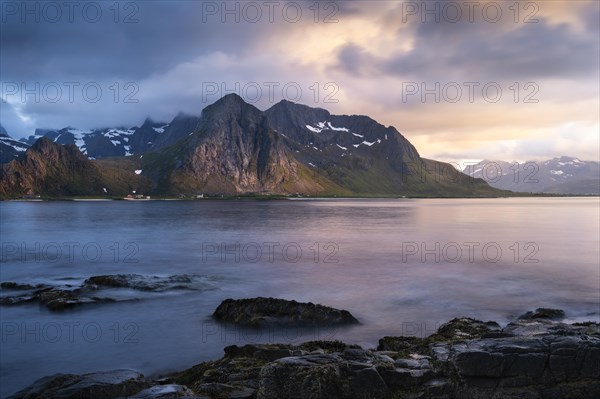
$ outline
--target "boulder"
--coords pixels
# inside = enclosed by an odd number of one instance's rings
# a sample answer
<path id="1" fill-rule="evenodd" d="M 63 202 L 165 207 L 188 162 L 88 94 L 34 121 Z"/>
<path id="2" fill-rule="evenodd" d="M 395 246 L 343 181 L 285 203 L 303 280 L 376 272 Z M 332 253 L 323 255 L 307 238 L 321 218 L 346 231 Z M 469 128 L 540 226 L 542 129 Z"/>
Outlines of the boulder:
<path id="1" fill-rule="evenodd" d="M 538 308 L 534 311 L 529 311 L 522 315 L 517 319 L 524 320 L 544 319 L 557 320 L 561 320 L 565 318 L 565 312 L 560 309 L 542 308 Z"/>
<path id="2" fill-rule="evenodd" d="M 345 310 L 340 310 L 325 306 L 311 303 L 304 303 L 282 299 L 257 297 L 246 299 L 227 299 L 222 302 L 213 313 L 213 317 L 218 321 L 234 323 L 239 325 L 253 327 L 260 327 L 268 325 L 291 326 L 299 326 L 314 325 L 325 326 L 351 324 L 357 324 L 358 320 Z"/>
<path id="3" fill-rule="evenodd" d="M 85 399 L 89 398 L 100 399 L 110 399 L 122 397 L 127 397 L 135 394 L 148 387 L 149 383 L 145 380 L 143 375 L 135 371 L 126 369 L 115 370 L 78 375 L 68 374 L 58 374 L 51 376 L 42 378 L 36 381 L 30 386 L 8 398 L 11 399 Z"/>
<path id="4" fill-rule="evenodd" d="M 164 385 L 156 385 L 146 389 L 134 395 L 129 397 L 129 399 L 160 399 L 189 398 L 187 399 L 195 398 L 199 399 L 200 397 L 196 396 L 195 393 L 188 388 L 187 387 L 175 384 L 166 384 Z"/>

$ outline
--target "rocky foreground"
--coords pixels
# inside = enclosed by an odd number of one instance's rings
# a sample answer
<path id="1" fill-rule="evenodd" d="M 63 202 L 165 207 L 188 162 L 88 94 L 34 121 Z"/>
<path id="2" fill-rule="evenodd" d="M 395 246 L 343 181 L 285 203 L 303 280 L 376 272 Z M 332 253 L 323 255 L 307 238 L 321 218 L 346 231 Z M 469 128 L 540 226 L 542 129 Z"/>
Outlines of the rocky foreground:
<path id="1" fill-rule="evenodd" d="M 415 398 L 448 399 L 453 398 L 532 399 L 536 398 L 561 399 L 600 398 L 600 324 L 596 322 L 573 324 L 563 323 L 564 311 L 551 309 L 538 309 L 523 315 L 503 329 L 497 322 L 485 322 L 469 318 L 457 318 L 441 326 L 435 334 L 425 338 L 390 336 L 380 339 L 378 348 L 366 349 L 336 341 L 313 341 L 294 346 L 285 344 L 230 346 L 225 348 L 223 358 L 202 363 L 182 372 L 157 379 L 148 378 L 130 369 L 80 375 L 56 375 L 43 378 L 10 398 L 57 398 L 68 399 L 91 398 L 101 399 L 120 398 L 154 399 L 185 398 L 329 399 L 334 398 Z M 284 313 L 300 309 L 297 302 L 285 301 L 289 305 Z M 248 309 L 248 302 L 237 302 L 239 311 Z M 232 303 L 228 302 L 226 307 L 233 315 Z M 264 298 L 256 298 L 257 304 L 264 304 Z"/>

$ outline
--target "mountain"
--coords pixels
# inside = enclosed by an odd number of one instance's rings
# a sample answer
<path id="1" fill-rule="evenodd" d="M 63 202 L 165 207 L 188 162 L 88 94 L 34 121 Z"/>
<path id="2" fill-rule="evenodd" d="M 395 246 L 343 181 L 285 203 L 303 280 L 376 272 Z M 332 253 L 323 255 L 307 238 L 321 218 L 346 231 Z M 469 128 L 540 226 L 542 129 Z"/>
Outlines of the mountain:
<path id="1" fill-rule="evenodd" d="M 149 182 L 136 174 L 134 165 L 124 168 L 128 163 L 127 159 L 119 165 L 104 164 L 92 161 L 85 157 L 77 147 L 71 144 L 60 145 L 42 136 L 23 155 L 0 167 L 0 198 L 39 195 L 54 197 L 77 196 L 122 196 L 130 193 L 134 190 L 141 192 L 149 190 Z"/>
<path id="2" fill-rule="evenodd" d="M 142 125 L 129 128 L 120 127 L 91 130 L 85 130 L 69 127 L 58 130 L 46 129 L 36 129 L 34 135 L 20 139 L 22 143 L 33 145 L 41 136 L 60 144 L 72 144 L 77 146 L 81 152 L 90 159 L 100 159 L 112 157 L 129 156 L 140 154 L 153 150 L 157 150 L 172 144 L 196 128 L 199 118 L 180 113 L 171 123 L 155 122 L 148 118 Z"/>
<path id="3" fill-rule="evenodd" d="M 6 163 L 11 161 L 15 159 L 20 155 L 26 151 L 30 146 L 26 144 L 16 140 L 12 139 L 8 134 L 4 127 L 0 124 L 0 164 Z"/>
<path id="4" fill-rule="evenodd" d="M 214 194 L 266 193 L 273 194 L 364 195 L 378 196 L 393 195 L 500 195 L 480 179 L 473 179 L 457 171 L 449 165 L 421 158 L 414 146 L 393 127 L 386 127 L 365 116 L 333 115 L 323 109 L 282 101 L 264 112 L 245 102 L 238 95 L 230 94 L 204 109 L 196 129 L 175 144 L 144 156 L 142 160 L 144 175 L 150 177 L 157 192 L 191 194 L 202 192 Z"/>
<path id="5" fill-rule="evenodd" d="M 4 196 L 23 195 L 22 185 L 28 188 L 24 191 L 48 195 L 79 195 L 97 193 L 101 186 L 120 193 L 139 187 L 149 194 L 171 196 L 262 194 L 271 195 L 378 196 L 498 196 L 506 193 L 491 187 L 482 180 L 470 177 L 458 171 L 448 164 L 421 158 L 415 147 L 393 127 L 387 127 L 366 116 L 354 115 L 333 115 L 326 110 L 283 101 L 263 112 L 234 94 L 229 94 L 204 109 L 199 117 L 179 114 L 170 124 L 157 128 L 154 122 L 147 120 L 141 127 L 127 130 L 107 129 L 87 133 L 69 128 L 56 132 L 47 132 L 21 157 L 4 166 L 0 183 L 7 186 Z M 75 175 L 79 167 L 88 169 L 87 184 L 82 179 L 77 187 L 65 186 L 61 180 L 69 166 L 62 164 L 63 155 L 71 160 Z M 104 140 L 126 142 L 132 149 L 116 155 L 103 148 L 103 157 L 93 157 L 92 148 L 100 148 L 104 145 L 94 143 Z M 46 148 L 51 142 L 57 155 L 46 161 L 47 174 L 35 169 L 40 165 L 30 160 L 39 158 L 39 140 Z M 17 184 L 17 176 L 41 175 L 59 188 L 51 192 L 47 184 Z M 124 170 L 129 177 L 127 182 L 97 176 L 94 168 L 102 172 L 111 169 Z M 63 143 L 67 152 L 61 155 L 55 147 Z M 140 156 L 125 156 L 139 150 Z M 76 156 L 76 149 L 84 151 Z M 90 161 L 86 156 L 99 159 Z"/>
<path id="6" fill-rule="evenodd" d="M 193 194 L 197 193 L 218 194 L 262 193 L 285 194 L 299 192 L 320 193 L 344 189 L 318 177 L 312 177 L 308 167 L 302 164 L 295 159 L 283 141 L 283 137 L 272 129 L 265 114 L 236 95 L 229 95 L 202 110 L 202 115 L 195 128 L 175 144 L 160 151 L 147 154 L 142 158 L 143 174 L 155 182 L 155 191 L 161 193 Z"/>
<path id="7" fill-rule="evenodd" d="M 600 195 L 600 163 L 596 161 L 583 161 L 573 157 L 563 156 L 539 162 L 533 161 L 522 163 L 484 160 L 475 165 L 470 165 L 464 168 L 463 172 L 477 178 L 483 178 L 492 186 L 500 189 L 518 192 L 563 194 L 586 195 Z"/>

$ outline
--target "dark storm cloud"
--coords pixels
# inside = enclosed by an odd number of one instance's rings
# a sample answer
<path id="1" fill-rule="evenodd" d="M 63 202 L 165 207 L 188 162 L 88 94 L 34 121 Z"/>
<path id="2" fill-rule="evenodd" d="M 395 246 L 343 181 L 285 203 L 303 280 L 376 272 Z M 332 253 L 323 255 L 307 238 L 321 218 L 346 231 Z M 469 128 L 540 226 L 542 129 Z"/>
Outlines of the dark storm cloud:
<path id="1" fill-rule="evenodd" d="M 173 93 L 173 81 L 178 78 L 164 79 L 165 75 L 183 65 L 197 62 L 204 57 L 208 61 L 205 68 L 195 68 L 193 73 L 184 74 L 191 88 L 203 80 L 221 82 L 232 78 L 221 73 L 215 54 L 225 54 L 239 60 L 239 67 L 243 68 L 247 60 L 264 50 L 261 42 L 277 37 L 277 32 L 288 31 L 313 22 L 312 1 L 296 1 L 291 8 L 286 1 L 267 2 L 185 1 L 123 1 L 29 2 L 0 0 L 0 7 L 0 54 L 0 80 L 3 84 L 2 96 L 12 100 L 13 104 L 2 103 L 1 108 L 4 123 L 14 135 L 21 136 L 35 127 L 61 128 L 67 125 L 90 127 L 140 123 L 145 117 L 168 118 L 182 110 L 199 113 L 202 108 L 201 91 Z M 102 98 L 98 102 L 82 100 L 82 87 L 91 83 L 102 87 Z M 61 101 L 53 102 L 44 97 L 44 88 L 55 83 L 62 88 Z M 11 94 L 15 84 L 30 89 L 40 86 L 41 101 L 33 94 L 24 100 L 20 93 Z M 137 105 L 124 103 L 124 84 L 135 84 Z M 343 8 L 351 14 L 357 11 L 345 5 L 332 9 L 320 8 L 319 20 L 335 12 L 335 17 L 339 17 Z M 64 83 L 77 83 L 73 101 L 65 101 L 69 89 Z M 115 82 L 119 87 L 119 100 L 112 101 Z M 296 4 L 302 8 L 302 18 L 295 20 Z M 252 82 L 255 71 L 248 67 L 247 80 Z M 159 92 L 168 92 L 161 101 Z M 162 86 L 155 85 L 154 81 L 163 82 Z"/>
<path id="2" fill-rule="evenodd" d="M 262 34 L 269 24 L 244 22 L 234 23 L 234 17 L 228 17 L 228 23 L 221 23 L 220 13 L 213 15 L 207 4 L 198 1 L 167 2 L 153 1 L 121 2 L 116 8 L 114 2 L 89 2 L 96 6 L 85 9 L 85 1 L 70 14 L 68 7 L 60 6 L 61 18 L 56 18 L 50 10 L 44 11 L 44 2 L 33 2 L 31 7 L 39 6 L 37 13 L 21 15 L 25 2 L 12 2 L 2 1 L 2 57 L 0 63 L 4 80 L 54 79 L 61 76 L 74 77 L 92 77 L 97 80 L 109 76 L 118 76 L 134 80 L 146 77 L 150 74 L 163 71 L 202 54 L 225 49 L 230 52 L 240 52 L 250 47 L 253 38 Z M 8 8 L 8 4 L 16 4 L 17 10 Z M 97 9 L 101 10 L 101 17 L 97 18 L 95 13 Z"/>

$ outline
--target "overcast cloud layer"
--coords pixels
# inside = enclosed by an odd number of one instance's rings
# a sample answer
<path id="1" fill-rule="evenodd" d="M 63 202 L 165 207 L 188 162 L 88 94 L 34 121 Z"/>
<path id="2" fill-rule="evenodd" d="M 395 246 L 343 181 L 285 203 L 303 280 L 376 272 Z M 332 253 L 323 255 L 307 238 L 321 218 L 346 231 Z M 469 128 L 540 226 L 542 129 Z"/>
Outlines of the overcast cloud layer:
<path id="1" fill-rule="evenodd" d="M 204 106 L 233 90 L 263 110 L 283 98 L 345 114 L 366 114 L 387 125 L 393 125 L 414 143 L 422 156 L 454 162 L 485 159 L 527 160 L 567 155 L 588 159 L 599 159 L 600 67 L 600 1 L 550 1 L 522 2 L 516 8 L 513 1 L 443 2 L 358 1 L 234 2 L 168 1 L 90 2 L 17 2 L 1 0 L 0 42 L 1 123 L 13 137 L 25 137 L 38 128 L 132 126 L 141 124 L 146 117 L 167 122 L 179 112 L 199 114 Z"/>

